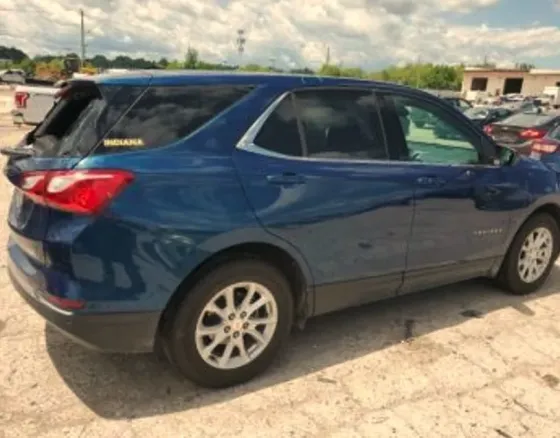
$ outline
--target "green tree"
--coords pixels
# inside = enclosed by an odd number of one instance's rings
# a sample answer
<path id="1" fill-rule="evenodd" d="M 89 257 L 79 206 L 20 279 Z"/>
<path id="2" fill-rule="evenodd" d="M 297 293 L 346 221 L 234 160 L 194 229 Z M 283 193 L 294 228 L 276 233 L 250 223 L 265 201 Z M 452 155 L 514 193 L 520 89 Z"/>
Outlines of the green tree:
<path id="1" fill-rule="evenodd" d="M 25 59 L 29 58 L 26 53 L 19 49 L 15 47 L 0 46 L 0 59 L 8 60 L 13 63 L 21 63 Z"/>
<path id="2" fill-rule="evenodd" d="M 30 75 L 34 74 L 36 66 L 36 63 L 32 60 L 28 58 L 26 58 L 22 60 L 22 61 L 15 65 L 15 67 L 24 70 L 26 74 Z"/>
<path id="3" fill-rule="evenodd" d="M 271 72 L 273 71 L 272 67 L 266 66 L 262 66 L 258 64 L 248 64 L 246 65 L 238 67 L 240 71 L 253 72 Z"/>
<path id="4" fill-rule="evenodd" d="M 527 72 L 535 68 L 535 65 L 530 63 L 526 63 L 522 62 L 524 63 L 517 63 L 515 64 L 515 68 Z"/>
<path id="5" fill-rule="evenodd" d="M 92 59 L 91 57 L 91 64 L 96 68 L 103 69 L 107 69 L 111 67 L 111 63 L 109 59 L 108 59 L 103 55 L 96 54 Z"/>
<path id="6" fill-rule="evenodd" d="M 328 76 L 333 76 L 338 77 L 342 76 L 342 72 L 340 66 L 331 64 L 325 63 L 320 68 L 318 72 L 319 75 Z"/>
<path id="7" fill-rule="evenodd" d="M 185 58 L 184 67 L 186 69 L 196 69 L 198 65 L 199 61 L 199 55 L 197 50 L 193 48 L 189 47 L 186 54 Z"/>
<path id="8" fill-rule="evenodd" d="M 184 65 L 184 63 L 176 60 L 173 60 L 169 62 L 166 68 L 168 70 L 178 70 L 183 69 Z"/>

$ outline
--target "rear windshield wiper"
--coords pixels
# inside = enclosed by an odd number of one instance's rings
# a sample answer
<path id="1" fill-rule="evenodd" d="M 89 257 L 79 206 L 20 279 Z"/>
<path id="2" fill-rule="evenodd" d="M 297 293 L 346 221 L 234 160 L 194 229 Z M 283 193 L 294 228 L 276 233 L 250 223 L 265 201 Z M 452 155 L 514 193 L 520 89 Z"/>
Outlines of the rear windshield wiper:
<path id="1" fill-rule="evenodd" d="M 32 148 L 10 147 L 0 148 L 0 154 L 10 157 L 15 158 L 27 158 L 35 156 L 35 150 Z"/>

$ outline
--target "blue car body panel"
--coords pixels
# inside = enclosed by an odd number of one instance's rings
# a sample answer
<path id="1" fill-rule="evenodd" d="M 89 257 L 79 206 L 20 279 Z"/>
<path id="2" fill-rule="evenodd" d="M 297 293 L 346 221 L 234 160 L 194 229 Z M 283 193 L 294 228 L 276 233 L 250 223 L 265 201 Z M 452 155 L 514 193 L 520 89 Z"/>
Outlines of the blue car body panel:
<path id="1" fill-rule="evenodd" d="M 376 288 L 375 295 L 379 298 L 394 295 L 400 286 L 406 263 L 407 247 L 410 236 L 413 214 L 413 194 L 412 183 L 403 166 L 391 166 L 363 162 L 325 163 L 269 157 L 237 149 L 234 155 L 246 193 L 261 224 L 273 234 L 289 242 L 301 252 L 309 264 L 316 287 L 339 283 L 354 282 L 380 276 L 391 276 Z M 281 175 L 286 172 L 293 172 L 305 178 L 302 184 L 271 184 L 267 178 Z M 363 294 L 372 295 L 372 289 L 367 284 Z"/>
<path id="2" fill-rule="evenodd" d="M 185 278 L 216 253 L 242 244 L 259 243 L 277 247 L 294 259 L 307 282 L 310 306 L 307 316 L 467 277 L 494 272 L 519 227 L 534 210 L 545 204 L 560 205 L 557 174 L 542 163 L 521 157 L 514 166 L 470 168 L 416 165 L 396 162 L 333 162 L 273 157 L 239 149 L 234 146 L 265 109 L 283 93 L 301 87 L 331 86 L 374 87 L 390 91 L 391 85 L 355 80 L 295 76 L 162 73 L 136 73 L 132 75 L 96 77 L 98 84 L 128 86 L 251 84 L 256 88 L 220 115 L 186 138 L 163 147 L 113 154 L 89 155 L 83 158 L 24 159 L 16 162 L 17 171 L 59 169 L 121 169 L 133 172 L 136 179 L 98 216 L 80 216 L 51 209 L 14 196 L 9 220 L 13 231 L 8 247 L 12 277 L 20 289 L 29 296 L 43 293 L 86 301 L 86 307 L 72 312 L 77 315 L 146 313 L 152 315 L 138 350 L 149 349 L 151 335 L 155 336 L 159 316 Z M 445 183 L 438 187 L 419 187 L 418 178 L 427 175 L 442 179 Z M 303 181 L 271 183 L 270 178 L 287 173 L 302 175 Z M 432 272 L 432 280 L 416 275 L 419 271 Z M 474 262 L 461 275 L 459 266 Z M 435 275 L 433 269 L 445 268 L 447 273 Z M 344 293 L 345 288 L 354 288 L 354 295 Z"/>

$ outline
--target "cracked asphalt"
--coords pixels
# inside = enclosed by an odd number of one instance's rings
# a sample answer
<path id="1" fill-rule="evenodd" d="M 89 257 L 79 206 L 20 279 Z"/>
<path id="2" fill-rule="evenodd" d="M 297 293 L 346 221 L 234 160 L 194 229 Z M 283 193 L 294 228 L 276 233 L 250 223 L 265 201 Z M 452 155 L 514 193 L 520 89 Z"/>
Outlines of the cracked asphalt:
<path id="1" fill-rule="evenodd" d="M 304 332 L 294 332 L 289 347 L 265 375 L 243 386 L 217 392 L 201 389 L 180 378 L 163 362 L 150 355 L 131 356 L 98 354 L 77 346 L 47 326 L 15 293 L 6 274 L 6 255 L 4 250 L 0 251 L 0 437 L 216 437 L 220 436 L 279 437 L 475 437 L 479 438 L 560 437 L 560 267 L 559 262 L 542 291 L 530 297 L 508 297 L 485 281 L 468 282 L 322 317 L 310 321 Z M 0 240 L 5 243 L 8 233 L 6 218 L 11 190 L 4 178 L 0 182 Z M 15 143 L 24 131 L 11 128 L 5 115 L 0 121 L 0 146 Z"/>

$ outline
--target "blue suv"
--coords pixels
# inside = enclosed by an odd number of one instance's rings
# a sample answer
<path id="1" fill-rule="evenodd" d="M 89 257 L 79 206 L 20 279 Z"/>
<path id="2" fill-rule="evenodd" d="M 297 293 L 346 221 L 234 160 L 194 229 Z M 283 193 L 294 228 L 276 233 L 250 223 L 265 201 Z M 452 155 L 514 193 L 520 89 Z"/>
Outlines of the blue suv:
<path id="1" fill-rule="evenodd" d="M 546 279 L 559 253 L 560 200 L 558 175 L 545 164 L 500 147 L 458 111 L 431 94 L 388 83 L 311 76 L 182 72 L 146 72 L 71 81 L 61 89 L 55 105 L 42 123 L 13 148 L 2 150 L 9 157 L 4 172 L 15 188 L 10 210 L 9 271 L 13 284 L 25 300 L 50 323 L 80 343 L 106 352 L 161 352 L 186 376 L 202 386 L 223 387 L 246 381 L 266 369 L 288 337 L 291 329 L 316 315 L 475 277 L 489 277 L 514 295 L 534 292 Z M 441 139 L 403 119 L 422 112 L 458 134 L 451 140 Z"/>

